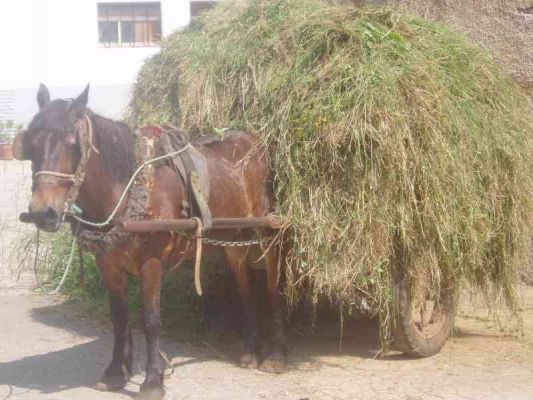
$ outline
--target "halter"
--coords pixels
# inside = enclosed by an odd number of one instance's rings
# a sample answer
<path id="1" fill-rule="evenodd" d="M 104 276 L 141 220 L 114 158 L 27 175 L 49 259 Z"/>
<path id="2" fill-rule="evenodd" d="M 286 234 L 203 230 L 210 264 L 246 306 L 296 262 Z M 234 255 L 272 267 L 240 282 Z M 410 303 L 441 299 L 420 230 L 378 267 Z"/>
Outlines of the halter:
<path id="1" fill-rule="evenodd" d="M 86 165 L 92 150 L 98 154 L 100 153 L 93 143 L 93 128 L 91 120 L 86 113 L 84 116 L 76 121 L 74 125 L 78 133 L 81 156 L 81 158 L 74 174 L 70 174 L 47 170 L 42 170 L 35 173 L 34 178 L 42 177 L 39 182 L 56 184 L 60 181 L 70 181 L 72 184 L 67 192 L 65 204 L 65 212 L 70 212 L 76 201 L 78 196 L 79 190 L 84 180 L 86 169 Z"/>
<path id="2" fill-rule="evenodd" d="M 66 180 L 68 180 L 74 182 L 75 180 L 75 174 L 69 174 L 51 171 L 46 170 L 42 170 L 35 173 L 34 176 L 36 178 L 40 176 L 44 176 L 45 178 L 45 179 L 40 179 L 40 182 L 49 183 L 56 183 L 57 179 Z M 47 178 L 45 177 L 50 177 L 50 179 L 46 179 Z M 58 178 L 56 179 L 53 178 Z"/>

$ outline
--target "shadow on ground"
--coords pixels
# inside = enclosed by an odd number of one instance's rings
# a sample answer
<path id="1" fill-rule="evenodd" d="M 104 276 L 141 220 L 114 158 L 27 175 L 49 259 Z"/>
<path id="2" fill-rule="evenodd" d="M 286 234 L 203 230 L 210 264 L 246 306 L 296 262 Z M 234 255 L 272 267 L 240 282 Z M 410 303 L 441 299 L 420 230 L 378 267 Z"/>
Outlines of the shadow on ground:
<path id="1" fill-rule="evenodd" d="M 59 350 L 29 356 L 12 361 L 0 363 L 0 385 L 38 391 L 43 394 L 50 394 L 80 387 L 93 387 L 104 371 L 111 358 L 113 338 L 111 330 L 104 324 L 88 320 L 80 320 L 75 314 L 75 304 L 57 304 L 31 309 L 30 314 L 33 320 L 46 326 L 69 332 L 71 335 L 59 335 L 67 338 L 64 343 L 58 343 L 59 339 L 55 340 L 45 335 L 31 340 L 51 342 L 50 347 L 67 347 Z M 181 361 L 176 362 L 172 367 L 178 367 L 186 363 L 195 363 L 207 361 L 212 358 L 208 353 L 192 346 L 182 345 L 167 340 L 162 342 L 162 349 L 171 360 L 179 355 Z M 134 339 L 136 346 L 134 367 L 139 371 L 145 361 L 144 350 L 145 346 L 144 339 L 139 332 L 135 332 Z M 20 346 L 32 346 L 21 341 Z"/>
<path id="2" fill-rule="evenodd" d="M 59 330 L 58 339 L 38 338 L 37 341 L 51 341 L 50 347 L 63 347 L 62 349 L 41 354 L 36 354 L 12 361 L 0 363 L 0 385 L 38 391 L 44 394 L 50 394 L 80 387 L 93 387 L 102 374 L 111 358 L 113 336 L 108 324 L 90 320 L 80 319 L 76 304 L 68 303 L 59 303 L 31 309 L 30 314 L 33 321 Z M 319 336 L 305 337 L 292 334 L 289 340 L 290 355 L 289 360 L 290 369 L 299 369 L 303 363 L 306 369 L 314 369 L 329 364 L 324 360 L 317 361 L 317 357 L 347 355 L 362 358 L 374 358 L 377 353 L 377 324 L 371 320 L 352 324 L 342 343 L 333 335 L 329 337 Z M 162 349 L 170 360 L 172 368 L 177 369 L 184 365 L 216 360 L 234 364 L 238 358 L 241 348 L 241 340 L 237 334 L 223 336 L 220 340 L 205 342 L 200 341 L 196 344 L 180 343 L 168 339 L 162 340 Z M 134 338 L 135 354 L 134 368 L 140 373 L 144 369 L 145 355 L 145 340 L 139 331 L 135 330 Z M 65 343 L 59 343 L 60 337 L 66 337 Z M 127 394 L 134 393 L 122 391 Z"/>

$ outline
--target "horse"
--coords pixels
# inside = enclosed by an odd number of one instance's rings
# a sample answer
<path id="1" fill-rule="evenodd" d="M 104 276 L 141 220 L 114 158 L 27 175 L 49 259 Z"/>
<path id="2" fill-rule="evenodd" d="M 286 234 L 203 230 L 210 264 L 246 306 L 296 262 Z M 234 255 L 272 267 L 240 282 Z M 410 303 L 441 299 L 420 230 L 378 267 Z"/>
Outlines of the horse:
<path id="1" fill-rule="evenodd" d="M 84 221 L 102 221 L 111 214 L 135 169 L 134 131 L 123 123 L 100 116 L 88 108 L 89 84 L 75 99 L 51 99 L 48 88 L 41 83 L 37 95 L 38 111 L 25 130 L 16 136 L 13 146 L 16 159 L 31 160 L 33 176 L 32 195 L 28 210 L 31 221 L 41 230 L 55 233 L 66 218 L 65 205 L 77 171 L 84 159 L 83 178 L 79 185 L 75 202 Z M 128 319 L 127 286 L 128 274 L 139 278 L 142 300 L 142 326 L 147 344 L 146 375 L 136 399 L 162 399 L 165 394 L 163 383 L 166 364 L 160 352 L 160 293 L 162 278 L 168 266 L 193 257 L 196 242 L 193 237 L 172 232 L 149 232 L 129 235 L 127 240 L 104 251 L 93 251 L 108 294 L 114 335 L 112 360 L 96 386 L 97 390 L 111 391 L 123 389 L 132 373 L 132 339 Z M 206 200 L 213 217 L 255 217 L 268 215 L 274 209 L 269 154 L 255 136 L 245 131 L 232 131 L 219 140 L 194 139 L 189 143 L 205 157 L 210 191 Z M 261 357 L 260 336 L 249 276 L 252 248 L 248 247 L 223 247 L 226 263 L 236 280 L 244 318 L 244 351 L 238 365 L 275 373 L 282 372 L 286 365 L 285 321 L 282 289 L 281 244 L 274 242 L 261 252 L 266 271 L 266 292 L 271 311 L 272 346 L 269 353 Z M 147 189 L 147 213 L 154 219 L 184 219 L 183 205 L 189 197 L 190 191 L 168 161 L 154 165 L 151 184 Z M 211 232 L 214 239 L 241 240 L 250 238 L 250 229 Z M 83 140 L 80 121 L 86 121 L 91 131 L 88 145 L 83 147 Z M 81 223 L 81 230 L 104 232 L 110 228 L 97 228 Z M 128 214 L 125 202 L 118 209 L 117 219 Z M 205 245 L 205 251 L 214 251 L 211 245 Z M 268 229 L 260 229 L 259 236 L 267 233 Z"/>

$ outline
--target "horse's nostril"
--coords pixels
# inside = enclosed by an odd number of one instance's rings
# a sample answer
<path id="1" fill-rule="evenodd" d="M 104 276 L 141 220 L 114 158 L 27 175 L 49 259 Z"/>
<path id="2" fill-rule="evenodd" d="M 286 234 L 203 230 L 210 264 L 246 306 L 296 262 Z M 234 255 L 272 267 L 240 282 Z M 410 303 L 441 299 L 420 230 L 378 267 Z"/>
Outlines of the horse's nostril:
<path id="1" fill-rule="evenodd" d="M 56 211 L 52 208 L 51 207 L 47 207 L 43 214 L 43 219 L 46 221 L 57 221 L 58 217 L 58 215 Z"/>
<path id="2" fill-rule="evenodd" d="M 53 207 L 46 207 L 35 210 L 30 205 L 29 210 L 29 216 L 31 217 L 31 221 L 35 223 L 38 228 L 43 230 L 52 232 L 57 230 L 61 222 L 61 213 L 56 211 Z"/>

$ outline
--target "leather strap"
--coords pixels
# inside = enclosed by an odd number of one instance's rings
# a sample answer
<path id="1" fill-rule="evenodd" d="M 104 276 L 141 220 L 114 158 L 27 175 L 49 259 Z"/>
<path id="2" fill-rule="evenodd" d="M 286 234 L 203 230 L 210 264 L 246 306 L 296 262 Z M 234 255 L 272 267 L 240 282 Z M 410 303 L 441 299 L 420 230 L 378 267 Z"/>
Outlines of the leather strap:
<path id="1" fill-rule="evenodd" d="M 199 171 L 194 161 L 194 158 L 203 160 L 203 155 L 193 148 L 183 152 L 177 157 L 172 159 L 172 164 L 188 193 L 188 204 L 189 208 L 187 218 L 200 217 L 202 221 L 203 230 L 209 229 L 212 225 L 212 216 L 206 198 L 209 194 L 208 184 L 208 180 L 205 176 L 202 184 L 200 174 L 206 174 L 207 170 L 203 171 Z M 174 129 L 166 129 L 161 133 L 160 138 L 163 150 L 166 154 L 176 150 L 176 146 L 181 146 L 186 141 L 181 138 L 178 130 Z"/>
<path id="2" fill-rule="evenodd" d="M 203 225 L 201 219 L 197 217 L 193 217 L 197 224 L 196 235 L 196 250 L 194 270 L 194 278 L 195 288 L 198 295 L 202 296 L 203 292 L 201 284 L 201 259 L 202 255 L 203 233 L 203 229 L 204 231 Z"/>
<path id="3" fill-rule="evenodd" d="M 65 208 L 66 212 L 70 212 L 78 197 L 79 191 L 84 181 L 86 171 L 86 167 L 91 151 L 99 153 L 93 142 L 93 128 L 91 120 L 89 116 L 86 113 L 83 118 L 79 119 L 75 124 L 78 132 L 78 137 L 80 148 L 81 158 L 74 175 L 74 181 L 68 192 L 66 197 Z"/>

